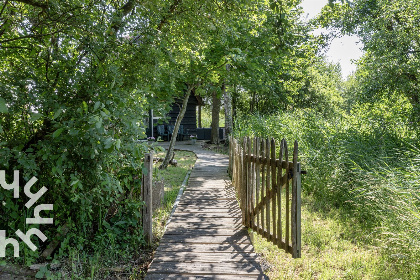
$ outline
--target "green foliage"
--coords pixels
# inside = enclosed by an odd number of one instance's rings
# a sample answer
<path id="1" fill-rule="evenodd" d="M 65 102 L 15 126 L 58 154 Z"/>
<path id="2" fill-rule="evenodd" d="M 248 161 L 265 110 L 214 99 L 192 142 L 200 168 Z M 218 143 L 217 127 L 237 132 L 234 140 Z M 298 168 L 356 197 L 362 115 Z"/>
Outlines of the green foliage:
<path id="1" fill-rule="evenodd" d="M 249 116 L 237 123 L 235 134 L 238 137 L 246 136 L 273 137 L 279 141 L 283 137 L 290 141 L 297 139 L 299 144 L 300 160 L 304 169 L 308 171 L 308 175 L 304 175 L 303 188 L 305 195 L 311 195 L 327 209 L 340 209 L 344 220 L 348 217 L 355 217 L 360 225 L 371 234 L 371 242 L 376 241 L 385 254 L 387 263 L 392 263 L 397 267 L 402 278 L 415 279 L 420 273 L 418 261 L 420 254 L 419 231 L 420 223 L 419 214 L 419 185 L 420 177 L 419 144 L 416 132 L 410 129 L 402 120 L 406 119 L 403 112 L 399 112 L 393 104 L 385 102 L 369 106 L 365 104 L 350 110 L 349 114 L 343 113 L 327 119 L 313 110 L 301 110 L 274 116 Z M 400 105 L 405 106 L 408 102 L 401 101 Z"/>
<path id="2" fill-rule="evenodd" d="M 141 52 L 144 47 L 133 43 L 125 34 L 132 28 L 140 28 L 143 23 L 133 21 L 133 17 L 127 14 L 122 15 L 119 4 L 113 1 L 47 1 L 43 7 L 11 1 L 0 4 L 5 26 L 0 27 L 0 78 L 0 144 L 0 169 L 7 171 L 8 180 L 12 180 L 13 170 L 20 170 L 21 186 L 33 176 L 38 178 L 38 184 L 35 188 L 47 187 L 48 191 L 38 203 L 54 203 L 54 212 L 47 214 L 54 217 L 54 225 L 44 225 L 40 227 L 50 241 L 65 224 L 70 230 L 56 257 L 68 257 L 72 248 L 100 252 L 109 246 L 105 241 L 114 240 L 116 253 L 119 246 L 134 248 L 142 244 L 142 231 L 139 221 L 142 204 L 139 197 L 141 169 L 143 156 L 150 148 L 147 144 L 138 142 L 144 135 L 143 119 L 147 114 L 149 95 L 147 89 L 141 87 L 141 83 L 148 80 L 148 75 L 139 76 L 139 70 L 149 67 L 143 63 L 147 54 Z M 1 220 L 0 227 L 10 234 L 18 229 L 27 230 L 24 218 L 33 216 L 33 210 L 24 211 L 25 196 L 15 201 L 10 192 L 2 189 L 0 194 L 6 206 L 1 208 Z M 39 248 L 36 252 L 24 249 L 22 258 L 17 261 L 27 264 L 34 262 L 47 244 L 34 240 Z"/>
<path id="3" fill-rule="evenodd" d="M 321 25 L 336 27 L 344 33 L 357 34 L 361 39 L 364 46 L 365 54 L 358 62 L 359 67 L 356 74 L 356 78 L 359 82 L 359 94 L 369 99 L 379 99 L 397 94 L 408 99 L 413 107 L 412 116 L 415 122 L 419 122 L 420 99 L 419 90 L 420 75 L 418 71 L 420 54 L 420 32 L 418 22 L 420 18 L 420 4 L 419 0 L 411 1 L 356 0 L 349 3 L 337 3 L 333 5 L 324 7 L 322 15 L 318 18 Z"/>
<path id="4" fill-rule="evenodd" d="M 173 100 L 183 95 L 186 85 L 198 85 L 203 81 L 220 79 L 217 69 L 222 69 L 235 52 L 230 44 L 238 34 L 234 27 L 234 20 L 241 12 L 240 6 L 244 8 L 250 3 L 230 3 L 225 5 L 205 0 L 198 6 L 195 1 L 123 1 L 52 1 L 6 1 L 0 5 L 0 95 L 0 169 L 6 170 L 10 181 L 14 170 L 21 170 L 21 183 L 36 175 L 40 184 L 50 190 L 38 203 L 53 203 L 55 225 L 42 225 L 42 231 L 51 239 L 64 225 L 70 229 L 56 256 L 69 257 L 73 249 L 100 252 L 109 246 L 118 253 L 119 247 L 129 246 L 133 251 L 142 244 L 142 229 L 138 223 L 142 203 L 139 198 L 143 154 L 151 149 L 148 144 L 137 141 L 145 137 L 144 120 L 150 107 L 163 114 L 168 111 Z M 14 200 L 10 192 L 1 190 L 0 194 L 6 206 L 1 208 L 1 228 L 10 233 L 25 228 L 25 217 L 34 214 L 24 212 L 24 199 Z M 18 261 L 27 264 L 34 262 L 47 244 L 36 244 L 41 248 L 36 252 L 24 250 L 25 256 Z M 116 246 L 107 244 L 111 239 Z"/>

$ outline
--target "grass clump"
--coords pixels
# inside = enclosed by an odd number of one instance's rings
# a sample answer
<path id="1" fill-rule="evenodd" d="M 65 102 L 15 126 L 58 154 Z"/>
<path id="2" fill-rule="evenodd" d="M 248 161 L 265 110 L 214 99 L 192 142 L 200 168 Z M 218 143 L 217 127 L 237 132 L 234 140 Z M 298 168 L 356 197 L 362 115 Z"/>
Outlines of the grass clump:
<path id="1" fill-rule="evenodd" d="M 164 200 L 161 207 L 155 211 L 153 219 L 153 231 L 156 235 L 156 240 L 160 239 L 164 233 L 165 224 L 169 217 L 175 201 L 184 179 L 188 172 L 194 165 L 197 158 L 193 152 L 177 150 L 174 158 L 177 162 L 177 166 L 169 165 L 167 169 L 162 170 L 157 168 L 160 164 L 160 162 L 154 164 L 154 176 L 155 180 L 162 180 L 165 186 Z M 160 158 L 164 157 L 166 153 L 162 152 L 156 154 L 155 157 Z"/>

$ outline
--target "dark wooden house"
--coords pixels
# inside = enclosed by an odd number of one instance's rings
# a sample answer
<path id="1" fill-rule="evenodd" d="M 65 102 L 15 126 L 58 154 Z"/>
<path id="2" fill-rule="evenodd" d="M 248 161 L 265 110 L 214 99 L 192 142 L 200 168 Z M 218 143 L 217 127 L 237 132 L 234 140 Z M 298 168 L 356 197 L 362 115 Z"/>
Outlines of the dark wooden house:
<path id="1" fill-rule="evenodd" d="M 198 107 L 203 105 L 202 97 L 196 96 L 193 91 L 189 98 L 186 110 L 184 117 L 181 122 L 184 128 L 184 133 L 187 133 L 196 135 L 198 126 L 197 123 L 198 119 L 197 115 Z M 169 117 L 168 124 L 175 125 L 176 120 L 179 113 L 181 109 L 183 100 L 177 100 L 172 106 L 171 110 L 167 116 Z"/>
<path id="2" fill-rule="evenodd" d="M 181 122 L 182 127 L 183 126 L 183 134 L 197 135 L 197 129 L 198 121 L 197 110 L 199 113 L 201 108 L 199 108 L 203 105 L 203 101 L 201 97 L 197 96 L 192 92 L 189 98 L 186 110 L 184 117 Z M 182 99 L 177 99 L 175 103 L 172 104 L 172 108 L 166 116 L 166 118 L 154 116 L 148 116 L 153 118 L 153 136 L 156 137 L 158 136 L 157 125 L 165 125 L 165 129 L 169 125 L 175 125 L 177 117 L 181 109 L 182 105 Z M 150 129 L 150 125 L 147 132 L 147 136 L 151 136 Z"/>
<path id="3" fill-rule="evenodd" d="M 210 140 L 211 134 L 211 128 L 201 128 L 201 108 L 204 104 L 202 98 L 195 95 L 193 91 L 189 98 L 186 110 L 184 117 L 181 122 L 181 124 L 183 127 L 183 133 L 185 136 L 190 135 L 196 135 L 199 140 Z M 153 116 L 153 112 L 149 117 L 149 119 L 153 118 L 153 135 L 155 138 L 158 136 L 157 125 L 164 125 L 166 131 L 169 124 L 170 125 L 174 126 L 177 118 L 181 109 L 183 100 L 179 98 L 172 106 L 172 107 L 168 114 L 164 117 Z M 224 128 L 219 128 L 219 138 L 224 140 L 225 136 L 225 132 Z M 149 138 L 151 136 L 150 129 L 150 123 L 146 133 Z M 167 137 L 161 137 L 166 141 Z M 183 140 L 189 139 L 184 137 Z M 179 130 L 179 134 L 181 133 Z"/>

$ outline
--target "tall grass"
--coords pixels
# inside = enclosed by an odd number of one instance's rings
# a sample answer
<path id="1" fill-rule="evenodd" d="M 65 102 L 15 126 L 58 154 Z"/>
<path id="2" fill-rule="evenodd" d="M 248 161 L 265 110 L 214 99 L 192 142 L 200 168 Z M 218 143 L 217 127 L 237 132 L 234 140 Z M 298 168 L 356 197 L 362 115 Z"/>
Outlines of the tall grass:
<path id="1" fill-rule="evenodd" d="M 292 113 L 283 113 L 276 116 L 248 116 L 236 122 L 235 137 L 247 136 L 272 137 L 278 140 L 285 138 L 291 143 L 296 139 L 299 144 L 299 159 L 309 174 L 304 177 L 303 190 L 305 195 L 313 197 L 316 203 L 326 210 L 334 208 L 339 209 L 345 221 L 347 217 L 356 218 L 360 226 L 370 233 L 367 239 L 373 244 L 380 247 L 388 264 L 400 268 L 403 276 L 409 279 L 420 279 L 420 145 L 415 131 L 410 130 L 398 115 L 384 114 L 379 110 L 367 110 L 353 110 L 351 114 L 341 113 L 335 117 L 326 118 L 320 114 L 309 110 L 303 110 Z"/>

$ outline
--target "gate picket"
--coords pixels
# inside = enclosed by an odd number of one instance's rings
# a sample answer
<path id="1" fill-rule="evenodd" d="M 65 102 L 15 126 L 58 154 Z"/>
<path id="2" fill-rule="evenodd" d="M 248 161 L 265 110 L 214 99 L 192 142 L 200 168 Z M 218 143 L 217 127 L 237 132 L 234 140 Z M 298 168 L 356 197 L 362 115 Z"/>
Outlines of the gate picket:
<path id="1" fill-rule="evenodd" d="M 229 163 L 230 173 L 239 198 L 242 214 L 242 223 L 287 252 L 295 258 L 301 258 L 301 166 L 298 161 L 298 144 L 295 140 L 293 152 L 293 162 L 289 162 L 288 147 L 285 139 L 281 139 L 278 159 L 276 159 L 276 144 L 274 139 L 244 138 L 241 145 L 237 139 L 230 137 L 230 158 L 233 162 Z M 285 202 L 285 211 L 282 211 L 282 206 Z M 282 196 L 284 192 L 284 202 Z"/>
<path id="2" fill-rule="evenodd" d="M 265 153 L 266 157 L 266 184 L 266 191 L 265 195 L 266 195 L 265 199 L 266 209 L 266 225 L 267 227 L 266 236 L 270 241 L 270 230 L 271 226 L 270 217 L 270 200 L 269 196 L 270 192 L 270 171 L 271 173 L 270 164 L 270 143 L 269 139 L 266 139 L 266 149 Z"/>
<path id="3" fill-rule="evenodd" d="M 254 148 L 256 159 L 256 202 L 254 208 L 260 202 L 259 198 L 260 190 L 260 157 L 259 159 L 260 153 L 260 141 L 258 137 L 256 138 L 255 139 Z M 256 231 L 258 231 L 260 227 L 260 213 L 258 210 L 253 214 L 257 216 L 257 220 Z"/>
<path id="4" fill-rule="evenodd" d="M 270 160 L 271 164 L 271 176 L 272 180 L 271 187 L 273 191 L 277 191 L 276 180 L 276 155 L 275 157 L 276 149 L 275 141 L 272 137 L 271 142 L 271 156 Z M 277 234 L 276 227 L 276 195 L 272 196 L 272 216 L 273 226 L 272 237 L 271 241 L 275 243 L 276 237 L 276 232 Z"/>
<path id="5" fill-rule="evenodd" d="M 265 163 L 265 159 L 266 141 L 263 139 L 261 143 L 261 156 L 263 160 L 262 163 L 263 163 L 261 168 L 262 172 L 262 182 L 261 199 L 261 203 L 263 203 L 264 197 L 265 192 L 266 192 L 265 188 L 266 184 L 265 175 L 265 168 L 266 164 Z M 265 217 L 264 212 L 265 214 L 264 207 L 261 207 L 260 209 L 261 215 L 261 219 L 262 225 L 261 232 L 260 234 L 264 236 L 264 232 L 266 231 L 265 224 Z M 262 205 L 264 204 L 259 204 Z"/>
<path id="6" fill-rule="evenodd" d="M 286 218 L 285 237 L 285 241 L 284 248 L 286 252 L 288 252 L 289 240 L 289 234 L 290 230 L 289 221 L 289 214 L 290 210 L 289 203 L 290 205 L 289 194 L 289 180 L 286 180 L 285 189 L 286 197 L 285 195 L 286 211 L 285 210 Z M 285 140 L 284 144 L 285 152 L 285 160 L 288 165 L 290 165 L 289 164 L 288 157 L 288 150 L 287 143 Z M 289 176 L 289 172 L 290 172 L 289 166 L 288 167 L 286 170 L 286 175 Z"/>

